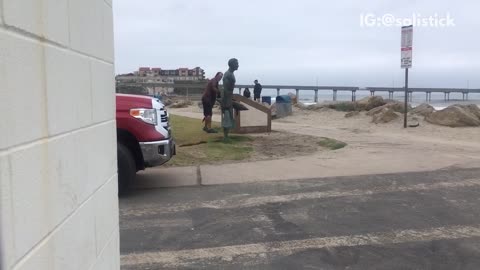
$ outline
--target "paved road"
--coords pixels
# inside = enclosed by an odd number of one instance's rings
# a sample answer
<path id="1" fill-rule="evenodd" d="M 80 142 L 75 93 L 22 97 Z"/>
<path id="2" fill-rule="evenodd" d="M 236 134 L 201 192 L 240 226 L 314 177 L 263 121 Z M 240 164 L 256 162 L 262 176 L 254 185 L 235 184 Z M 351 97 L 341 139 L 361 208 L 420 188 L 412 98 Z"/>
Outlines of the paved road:
<path id="1" fill-rule="evenodd" d="M 451 169 L 432 172 L 334 178 L 311 180 L 241 184 L 136 191 L 131 195 L 120 200 L 120 211 L 122 270 L 143 269 L 449 269 L 480 269 L 480 169 Z"/>

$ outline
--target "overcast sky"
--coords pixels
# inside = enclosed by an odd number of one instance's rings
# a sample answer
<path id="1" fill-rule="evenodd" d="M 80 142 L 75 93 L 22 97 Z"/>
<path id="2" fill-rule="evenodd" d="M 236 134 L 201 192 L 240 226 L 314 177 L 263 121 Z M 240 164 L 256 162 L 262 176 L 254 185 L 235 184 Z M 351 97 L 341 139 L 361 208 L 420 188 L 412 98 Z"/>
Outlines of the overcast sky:
<path id="1" fill-rule="evenodd" d="M 400 67 L 400 26 L 361 27 L 361 15 L 372 14 L 380 18 L 386 14 L 391 14 L 397 18 L 411 18 L 413 13 L 425 17 L 437 15 L 442 19 L 449 13 L 456 26 L 444 27 L 415 27 L 413 45 L 413 67 L 410 72 L 410 85 L 418 87 L 461 87 L 480 88 L 480 0 L 449 1 L 429 0 L 424 1 L 408 0 L 369 0 L 355 1 L 337 0 L 333 1 L 303 0 L 288 1 L 278 0 L 245 0 L 241 1 L 213 0 L 114 0 L 116 73 L 131 72 L 141 66 L 160 67 L 166 69 L 200 66 L 205 69 L 207 77 L 211 77 L 218 71 L 226 71 L 228 58 L 239 58 L 240 67 L 236 74 L 238 83 L 249 83 L 258 78 L 262 84 L 290 84 L 315 85 L 318 79 L 318 85 L 385 86 L 403 86 L 404 71 Z"/>

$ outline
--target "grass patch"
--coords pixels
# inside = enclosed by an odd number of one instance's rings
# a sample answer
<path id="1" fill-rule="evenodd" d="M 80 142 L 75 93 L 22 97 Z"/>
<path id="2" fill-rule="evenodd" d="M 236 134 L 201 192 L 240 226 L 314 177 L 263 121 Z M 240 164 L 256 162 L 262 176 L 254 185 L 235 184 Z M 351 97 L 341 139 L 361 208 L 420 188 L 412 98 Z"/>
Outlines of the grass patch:
<path id="1" fill-rule="evenodd" d="M 208 134 L 202 130 L 204 124 L 203 124 L 201 120 L 197 119 L 179 116 L 170 114 L 170 124 L 171 122 L 173 136 L 178 147 L 185 144 L 196 144 L 207 141 L 213 138 L 221 137 L 221 134 Z M 220 132 L 220 124 L 216 122 L 212 122 L 212 128 L 216 129 Z"/>
<path id="2" fill-rule="evenodd" d="M 188 166 L 204 164 L 213 164 L 225 161 L 234 161 L 243 160 L 249 158 L 254 149 L 246 144 L 254 139 L 247 136 L 234 135 L 230 136 L 231 141 L 223 142 L 223 134 L 221 131 L 220 124 L 217 122 L 212 123 L 212 127 L 220 132 L 216 134 L 208 134 L 202 130 L 203 126 L 202 120 L 174 115 L 170 115 L 173 136 L 177 144 L 177 154 L 165 165 L 170 166 Z"/>
<path id="3" fill-rule="evenodd" d="M 337 150 L 345 147 L 348 145 L 344 142 L 339 141 L 334 139 L 324 137 L 317 143 L 321 146 L 327 148 L 331 150 Z"/>

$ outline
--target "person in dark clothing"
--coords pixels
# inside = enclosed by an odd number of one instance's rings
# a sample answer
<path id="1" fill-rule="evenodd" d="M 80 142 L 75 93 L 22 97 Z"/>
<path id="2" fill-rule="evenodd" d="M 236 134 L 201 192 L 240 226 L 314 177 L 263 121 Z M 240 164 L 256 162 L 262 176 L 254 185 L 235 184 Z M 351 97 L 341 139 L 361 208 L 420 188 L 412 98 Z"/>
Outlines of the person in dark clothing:
<path id="1" fill-rule="evenodd" d="M 244 93 L 243 91 L 243 96 L 250 99 L 251 95 L 251 94 L 248 88 L 245 88 Z"/>
<path id="2" fill-rule="evenodd" d="M 204 116 L 203 122 L 205 123 L 203 130 L 208 133 L 216 133 L 218 132 L 211 128 L 212 117 L 213 113 L 213 107 L 216 101 L 216 99 L 220 92 L 219 89 L 219 82 L 223 76 L 223 72 L 217 72 L 214 78 L 209 81 L 202 96 L 202 101 Z"/>
<path id="3" fill-rule="evenodd" d="M 255 84 L 254 89 L 254 100 L 257 101 L 257 100 L 260 101 L 261 91 L 262 91 L 262 87 L 260 83 L 258 83 L 258 80 L 255 80 L 254 83 Z"/>

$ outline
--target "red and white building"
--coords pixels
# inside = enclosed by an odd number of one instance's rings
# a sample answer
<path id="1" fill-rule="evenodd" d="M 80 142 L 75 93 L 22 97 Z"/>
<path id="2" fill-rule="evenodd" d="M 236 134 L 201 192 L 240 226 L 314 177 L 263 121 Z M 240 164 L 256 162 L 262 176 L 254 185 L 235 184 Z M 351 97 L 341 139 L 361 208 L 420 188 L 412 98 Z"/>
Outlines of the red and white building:
<path id="1" fill-rule="evenodd" d="M 203 69 L 199 67 L 196 67 L 192 69 L 188 68 L 168 69 L 164 69 L 157 67 L 141 67 L 137 70 L 132 73 L 117 75 L 116 80 L 117 83 L 143 83 L 172 84 L 179 81 L 199 81 L 205 79 L 205 73 Z M 173 87 L 168 87 L 156 86 L 149 90 L 150 94 L 165 93 L 173 91 Z"/>

